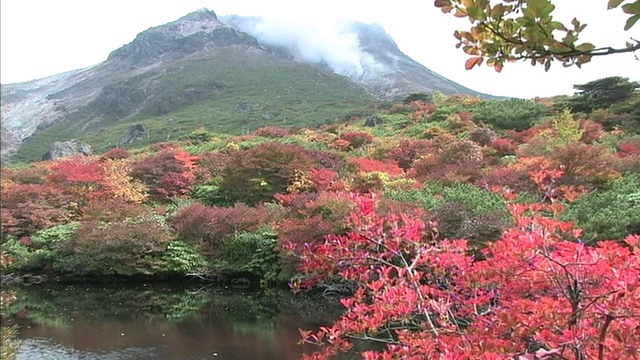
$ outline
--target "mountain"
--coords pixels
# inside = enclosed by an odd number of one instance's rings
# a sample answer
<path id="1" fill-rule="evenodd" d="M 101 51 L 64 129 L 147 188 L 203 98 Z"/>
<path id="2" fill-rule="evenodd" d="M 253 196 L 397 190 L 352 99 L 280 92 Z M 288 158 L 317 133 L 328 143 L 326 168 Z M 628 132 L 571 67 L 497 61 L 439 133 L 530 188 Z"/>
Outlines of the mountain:
<path id="1" fill-rule="evenodd" d="M 398 98 L 410 93 L 440 91 L 448 94 L 459 93 L 483 95 L 444 78 L 412 60 L 401 52 L 391 37 L 378 25 L 351 23 L 341 33 L 348 41 L 324 44 L 325 49 L 313 49 L 321 42 L 282 42 L 268 32 L 262 19 L 232 16 L 219 19 L 213 11 L 201 9 L 172 22 L 143 31 L 131 42 L 112 52 L 105 61 L 96 65 L 29 82 L 1 85 L 2 158 L 23 161 L 39 160 L 52 142 L 77 138 L 92 144 L 100 151 L 118 145 L 129 127 L 142 124 L 148 130 L 147 143 L 183 136 L 201 127 L 216 132 L 243 133 L 267 125 L 292 126 L 306 126 L 340 120 L 350 114 L 365 112 L 376 100 Z"/>

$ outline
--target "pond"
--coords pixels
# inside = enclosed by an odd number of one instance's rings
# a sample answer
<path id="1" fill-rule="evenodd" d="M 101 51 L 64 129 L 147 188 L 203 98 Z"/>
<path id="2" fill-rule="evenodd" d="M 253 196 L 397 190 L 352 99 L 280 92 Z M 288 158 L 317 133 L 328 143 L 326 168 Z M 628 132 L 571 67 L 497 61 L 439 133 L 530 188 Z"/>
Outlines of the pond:
<path id="1" fill-rule="evenodd" d="M 181 286 L 158 284 L 119 285 L 68 285 L 19 287 L 17 300 L 6 309 L 6 324 L 16 323 L 20 326 L 19 335 L 22 343 L 18 351 L 17 360 L 40 359 L 86 359 L 225 359 L 278 360 L 299 359 L 302 353 L 311 353 L 316 347 L 309 345 L 297 345 L 300 338 L 298 329 L 315 329 L 329 324 L 340 316 L 341 308 L 336 299 L 316 298 L 300 294 L 296 295 L 285 289 L 262 291 L 248 288 L 224 287 Z"/>

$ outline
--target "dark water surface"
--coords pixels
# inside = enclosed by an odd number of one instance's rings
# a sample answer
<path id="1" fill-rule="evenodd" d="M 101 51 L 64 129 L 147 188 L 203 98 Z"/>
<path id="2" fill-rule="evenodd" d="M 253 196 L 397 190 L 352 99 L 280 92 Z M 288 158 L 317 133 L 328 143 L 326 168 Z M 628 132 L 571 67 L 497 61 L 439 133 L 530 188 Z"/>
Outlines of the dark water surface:
<path id="1" fill-rule="evenodd" d="M 33 286 L 17 288 L 18 298 L 7 310 L 7 323 L 16 323 L 20 326 L 19 336 L 22 341 L 17 360 L 38 359 L 84 359 L 219 359 L 278 360 L 299 359 L 302 353 L 311 353 L 316 347 L 296 345 L 300 338 L 298 328 L 312 329 L 329 324 L 340 315 L 341 308 L 336 302 L 321 298 L 317 299 L 293 294 L 286 290 L 264 291 L 226 287 L 204 288 L 200 286 L 174 286 L 154 284 L 135 285 Z"/>

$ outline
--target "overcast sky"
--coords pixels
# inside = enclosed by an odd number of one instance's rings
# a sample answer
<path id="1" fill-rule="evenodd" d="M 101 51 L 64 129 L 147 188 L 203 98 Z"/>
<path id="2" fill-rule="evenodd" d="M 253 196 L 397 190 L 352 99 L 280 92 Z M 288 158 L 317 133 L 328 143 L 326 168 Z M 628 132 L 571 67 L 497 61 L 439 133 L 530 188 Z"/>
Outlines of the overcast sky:
<path id="1" fill-rule="evenodd" d="M 167 23 L 200 8 L 208 8 L 220 16 L 234 14 L 245 16 L 263 16 L 309 27 L 316 27 L 330 33 L 330 28 L 343 21 L 350 20 L 380 24 L 392 37 L 404 53 L 433 71 L 472 89 L 490 94 L 525 98 L 573 93 L 572 85 L 610 76 L 623 76 L 640 81 L 640 62 L 631 54 L 620 54 L 596 58 L 581 69 L 573 68 L 566 69 L 556 63 L 546 74 L 541 66 L 533 67 L 527 63 L 508 64 L 500 74 L 485 66 L 468 71 L 463 68 L 467 56 L 455 47 L 456 40 L 452 36 L 453 30 L 468 28 L 468 21 L 443 14 L 433 6 L 433 0 L 404 0 L 384 1 L 358 0 L 289 1 L 279 0 L 182 0 L 178 1 L 138 0 L 3 0 L 0 4 L 0 83 L 5 84 L 32 80 L 96 64 L 105 61 L 110 52 L 133 40 L 138 33 L 152 27 Z M 598 46 L 622 47 L 629 38 L 640 39 L 640 23 L 628 32 L 622 30 L 626 16 L 619 10 L 606 11 L 607 0 L 555 0 L 559 21 L 569 21 L 574 16 L 589 24 L 582 37 Z"/>

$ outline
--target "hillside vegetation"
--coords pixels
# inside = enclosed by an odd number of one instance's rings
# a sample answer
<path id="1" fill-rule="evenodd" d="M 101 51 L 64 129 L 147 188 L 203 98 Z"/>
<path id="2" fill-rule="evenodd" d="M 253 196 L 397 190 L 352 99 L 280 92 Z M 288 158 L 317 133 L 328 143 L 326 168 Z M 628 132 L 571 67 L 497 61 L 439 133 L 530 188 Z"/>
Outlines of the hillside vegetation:
<path id="1" fill-rule="evenodd" d="M 104 89 L 99 97 L 64 121 L 37 132 L 24 143 L 12 159 L 13 163 L 39 161 L 53 142 L 75 139 L 89 143 L 99 153 L 118 146 L 130 126 L 141 123 L 149 130 L 149 137 L 138 143 L 135 147 L 144 147 L 159 141 L 177 140 L 202 126 L 211 131 L 238 135 L 248 133 L 268 125 L 305 127 L 342 121 L 354 114 L 371 113 L 376 102 L 373 96 L 347 79 L 314 65 L 294 62 L 260 53 L 247 55 L 245 51 L 227 49 L 216 54 L 215 58 L 190 58 L 172 63 L 170 67 L 147 72 L 122 82 L 117 82 Z M 97 119 L 90 122 L 86 119 Z"/>
<path id="2" fill-rule="evenodd" d="M 320 99 L 339 94 L 329 89 L 313 102 L 295 97 L 295 89 L 273 102 L 259 98 L 264 89 L 253 89 L 251 100 L 256 113 L 238 114 L 230 110 L 247 90 L 213 101 L 225 110 L 212 114 L 195 105 L 170 115 L 176 122 L 166 123 L 166 115 L 146 121 L 155 142 L 146 147 L 106 149 L 116 133 L 81 138 L 106 151 L 98 155 L 2 167 L 2 259 L 11 273 L 99 279 L 120 276 L 198 276 L 212 279 L 247 278 L 265 285 L 289 284 L 296 291 L 317 289 L 344 294 L 345 317 L 317 333 L 302 331 L 304 341 L 323 346 L 319 359 L 351 348 L 356 340 L 384 343 L 382 352 L 430 357 L 447 353 L 474 358 L 491 353 L 497 358 L 564 352 L 563 358 L 603 358 L 603 354 L 629 355 L 640 348 L 637 336 L 640 262 L 640 119 L 635 108 L 640 96 L 634 86 L 626 99 L 600 103 L 601 108 L 570 111 L 588 95 L 530 100 L 485 100 L 475 97 L 414 94 L 402 102 L 357 107 L 366 98 L 332 100 L 320 106 Z M 272 123 L 246 119 L 264 112 L 276 114 Z"/>

